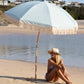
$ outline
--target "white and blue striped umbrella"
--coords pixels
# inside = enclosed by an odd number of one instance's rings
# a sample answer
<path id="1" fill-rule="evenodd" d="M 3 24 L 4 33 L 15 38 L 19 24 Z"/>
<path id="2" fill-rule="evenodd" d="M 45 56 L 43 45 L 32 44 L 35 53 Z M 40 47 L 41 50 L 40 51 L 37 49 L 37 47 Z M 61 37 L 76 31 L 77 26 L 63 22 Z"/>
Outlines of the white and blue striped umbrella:
<path id="1" fill-rule="evenodd" d="M 56 4 L 50 3 L 49 3 L 46 1 L 32 1 L 24 3 L 23 3 L 5 12 L 6 15 L 18 21 L 22 21 L 24 23 L 38 25 L 53 29 L 55 35 L 56 32 L 56 34 L 59 33 L 66 34 L 70 33 L 68 34 L 72 34 L 76 33 L 77 29 L 78 29 L 78 25 L 76 21 L 72 18 L 72 16 L 68 14 L 65 10 L 60 7 L 55 5 Z"/>

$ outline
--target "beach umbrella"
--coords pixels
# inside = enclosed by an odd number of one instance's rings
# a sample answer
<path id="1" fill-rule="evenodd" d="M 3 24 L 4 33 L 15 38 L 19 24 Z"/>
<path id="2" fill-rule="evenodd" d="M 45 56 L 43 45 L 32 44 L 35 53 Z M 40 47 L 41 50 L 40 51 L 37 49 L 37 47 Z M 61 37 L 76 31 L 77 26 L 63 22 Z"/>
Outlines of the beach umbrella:
<path id="1" fill-rule="evenodd" d="M 23 3 L 5 12 L 6 15 L 8 20 L 14 23 L 19 24 L 19 27 L 26 29 L 28 29 L 32 31 L 38 32 L 38 35 L 36 45 L 36 49 L 35 64 L 35 79 L 37 79 L 37 48 L 39 39 L 40 31 L 41 33 L 54 34 L 76 34 L 78 29 L 78 25 L 76 21 L 64 10 L 60 7 L 56 6 L 54 3 L 50 3 L 46 1 L 31 1 L 29 2 Z"/>

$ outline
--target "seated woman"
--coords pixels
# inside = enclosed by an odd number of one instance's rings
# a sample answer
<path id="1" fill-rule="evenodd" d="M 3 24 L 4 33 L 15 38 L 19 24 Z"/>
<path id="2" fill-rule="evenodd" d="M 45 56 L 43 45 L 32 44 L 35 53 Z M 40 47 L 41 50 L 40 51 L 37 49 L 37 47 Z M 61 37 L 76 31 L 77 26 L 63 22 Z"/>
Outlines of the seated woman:
<path id="1" fill-rule="evenodd" d="M 48 61 L 48 67 L 46 76 L 46 80 L 50 82 L 55 82 L 60 78 L 65 82 L 67 83 L 65 84 L 72 84 L 72 83 L 68 77 L 69 74 L 68 73 L 63 63 L 63 61 L 60 56 L 62 54 L 59 53 L 59 49 L 55 48 L 52 48 L 52 50 L 47 52 L 51 55 L 51 57 Z"/>

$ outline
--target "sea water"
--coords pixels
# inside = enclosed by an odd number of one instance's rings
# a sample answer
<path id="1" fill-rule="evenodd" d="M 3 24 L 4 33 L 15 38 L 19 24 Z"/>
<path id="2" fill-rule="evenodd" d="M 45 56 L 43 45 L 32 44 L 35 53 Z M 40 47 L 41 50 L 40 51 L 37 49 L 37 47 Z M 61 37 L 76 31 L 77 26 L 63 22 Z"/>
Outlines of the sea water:
<path id="1" fill-rule="evenodd" d="M 39 43 L 38 45 L 37 52 L 38 60 L 36 60 L 40 63 L 47 63 L 47 62 L 50 57 L 49 53 L 48 55 L 48 50 L 50 50 L 54 47 L 55 48 L 59 48 L 61 54 L 62 54 L 61 56 L 63 60 L 65 65 L 73 66 L 78 67 L 83 67 L 84 69 L 84 35 L 80 35 L 76 34 L 78 35 L 40 35 Z M 30 61 L 34 62 L 35 60 L 35 53 L 36 45 L 37 35 L 31 35 L 15 34 L 6 34 L 4 35 L 0 35 L 0 59 L 18 60 L 29 61 Z"/>

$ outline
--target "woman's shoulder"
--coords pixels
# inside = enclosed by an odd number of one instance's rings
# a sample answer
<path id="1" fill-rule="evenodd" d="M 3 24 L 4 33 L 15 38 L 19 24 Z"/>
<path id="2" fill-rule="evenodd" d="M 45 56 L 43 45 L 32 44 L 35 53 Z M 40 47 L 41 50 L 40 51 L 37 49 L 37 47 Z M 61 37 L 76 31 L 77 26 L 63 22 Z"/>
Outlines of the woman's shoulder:
<path id="1" fill-rule="evenodd" d="M 61 58 L 60 63 L 63 64 L 63 60 Z"/>
<path id="2" fill-rule="evenodd" d="M 49 59 L 48 60 L 49 63 L 53 63 L 54 62 L 51 58 Z"/>
<path id="3" fill-rule="evenodd" d="M 49 61 L 53 60 L 51 59 L 51 58 L 47 60 Z"/>

